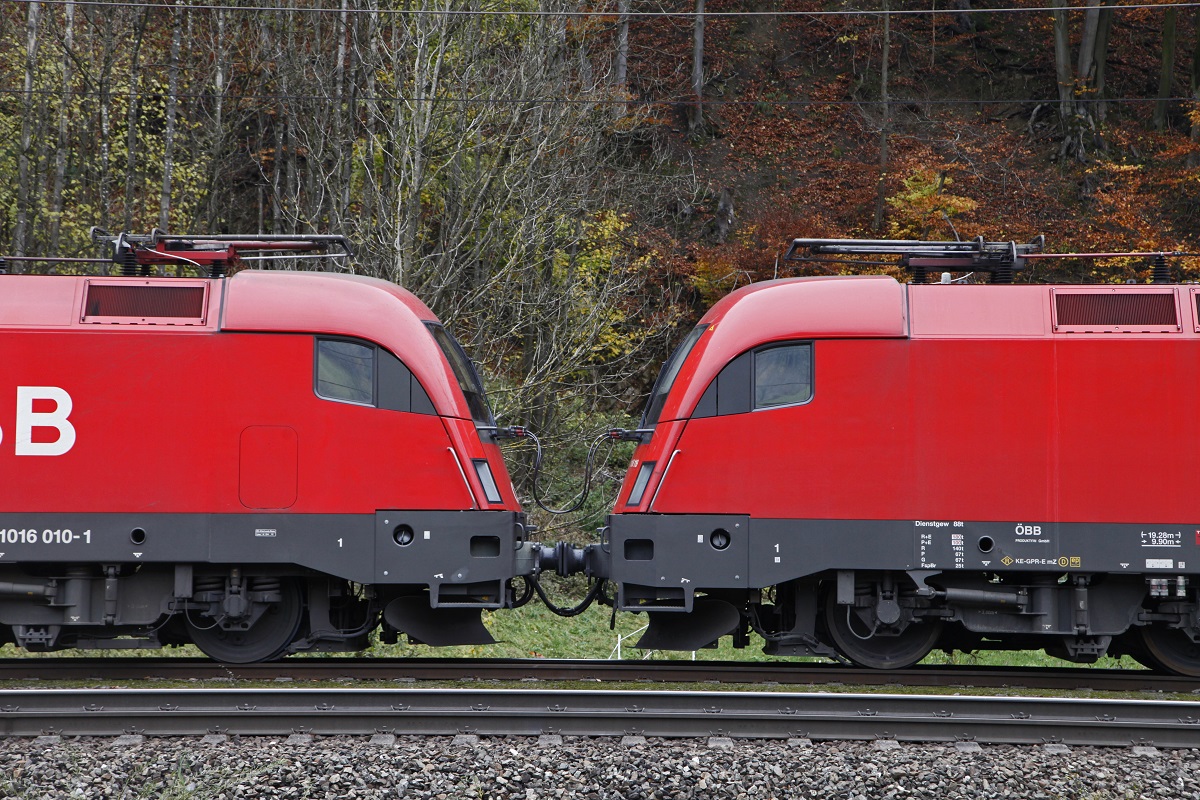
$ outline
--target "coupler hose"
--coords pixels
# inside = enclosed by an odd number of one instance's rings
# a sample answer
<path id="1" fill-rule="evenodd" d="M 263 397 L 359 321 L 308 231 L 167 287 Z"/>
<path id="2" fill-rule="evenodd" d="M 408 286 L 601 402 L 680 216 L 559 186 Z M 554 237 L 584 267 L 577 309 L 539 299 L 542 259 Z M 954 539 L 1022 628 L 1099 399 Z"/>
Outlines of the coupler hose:
<path id="1" fill-rule="evenodd" d="M 561 617 L 575 617 L 587 610 L 603 590 L 605 580 L 600 580 L 594 583 L 589 591 L 578 605 L 571 608 L 565 608 L 557 606 L 550 600 L 536 577 L 531 576 L 527 578 L 542 601 L 551 612 Z"/>
<path id="2" fill-rule="evenodd" d="M 589 445 L 584 470 L 583 484 L 580 491 L 567 507 L 559 509 L 552 508 L 540 497 L 539 482 L 543 458 L 543 451 L 539 438 L 525 426 L 510 426 L 506 428 L 487 428 L 495 439 L 526 438 L 532 440 L 535 446 L 535 453 L 533 465 L 532 490 L 534 501 L 543 511 L 553 515 L 563 515 L 573 513 L 581 509 L 589 497 L 596 465 L 595 458 L 600 445 L 606 441 L 613 443 L 622 439 L 616 434 L 624 431 L 606 431 L 596 436 Z"/>

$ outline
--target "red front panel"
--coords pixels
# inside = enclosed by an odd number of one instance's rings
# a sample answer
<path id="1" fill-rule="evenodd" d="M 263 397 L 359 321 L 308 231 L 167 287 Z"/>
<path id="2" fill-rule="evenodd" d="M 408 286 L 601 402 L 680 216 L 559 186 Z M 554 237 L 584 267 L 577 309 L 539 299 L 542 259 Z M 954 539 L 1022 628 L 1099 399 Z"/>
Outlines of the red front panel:
<path id="1" fill-rule="evenodd" d="M 816 341 L 813 354 L 815 374 L 813 399 L 808 404 L 690 420 L 673 449 L 679 450 L 653 502 L 652 511 L 663 513 L 737 513 L 763 518 L 825 518 L 882 519 L 911 517 L 913 425 L 906 341 L 900 340 Z M 671 452 L 655 452 L 668 443 L 654 440 L 637 455 L 642 460 L 670 458 Z"/>
<path id="2" fill-rule="evenodd" d="M 935 339 L 814 342 L 814 399 L 804 405 L 659 424 L 651 441 L 639 448 L 616 511 L 620 512 L 641 462 L 659 463 L 645 495 L 657 513 L 744 514 L 759 518 L 846 519 L 942 519 L 1041 522 L 1141 522 L 1200 519 L 1200 456 L 1191 445 L 1200 435 L 1200 421 L 1177 408 L 1200 389 L 1194 367 L 1194 343 L 1183 339 L 1042 338 L 1015 339 Z M 668 461 L 672 463 L 660 486 L 658 478 Z"/>
<path id="3" fill-rule="evenodd" d="M 105 330 L 72 332 L 4 332 L 5 373 L 0 396 L 0 512 L 97 512 L 236 513 L 273 508 L 298 513 L 372 513 L 379 508 L 464 509 L 473 507 L 472 497 L 450 451 L 451 443 L 440 417 L 376 409 L 319 399 L 313 391 L 313 336 L 300 334 L 167 333 Z M 68 427 L 75 441 L 59 455 L 23 454 L 40 444 L 53 451 Z M 36 387 L 50 387 L 66 394 L 71 408 L 65 422 L 56 420 L 60 395 Z M 21 407 L 33 442 L 21 445 L 17 421 Z M 19 387 L 35 387 L 33 399 L 21 396 Z"/>
<path id="4" fill-rule="evenodd" d="M 446 430 L 461 460 L 462 468 L 476 498 L 479 508 L 487 510 L 506 509 L 519 511 L 520 507 L 504 462 L 503 454 L 495 440 L 481 437 L 473 421 L 448 417 L 443 419 Z M 473 462 L 485 459 L 491 472 L 500 501 L 489 500 L 480 478 L 479 471 Z"/>

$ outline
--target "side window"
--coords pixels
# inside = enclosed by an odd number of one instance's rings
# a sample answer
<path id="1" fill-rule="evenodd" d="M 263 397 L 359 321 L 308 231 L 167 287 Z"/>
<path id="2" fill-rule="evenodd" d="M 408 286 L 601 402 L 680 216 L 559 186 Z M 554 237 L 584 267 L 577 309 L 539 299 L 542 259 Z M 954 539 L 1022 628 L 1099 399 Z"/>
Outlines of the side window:
<path id="1" fill-rule="evenodd" d="M 805 403 L 813 397 L 812 342 L 768 346 L 741 354 L 728 363 L 708 387 L 691 416 L 697 418 L 747 413 L 754 410 Z"/>
<path id="2" fill-rule="evenodd" d="M 437 415 L 433 405 L 424 389 L 402 362 L 386 350 L 366 342 L 317 338 L 316 343 L 315 386 L 316 394 L 323 399 L 372 406 L 387 410 Z"/>
<path id="3" fill-rule="evenodd" d="M 346 402 L 369 405 L 374 405 L 375 361 L 375 347 L 343 340 L 317 339 L 316 388 L 317 394 L 322 398 Z"/>
<path id="4" fill-rule="evenodd" d="M 812 370 L 811 343 L 774 347 L 756 352 L 754 358 L 754 405 L 756 409 L 809 402 L 812 396 Z"/>

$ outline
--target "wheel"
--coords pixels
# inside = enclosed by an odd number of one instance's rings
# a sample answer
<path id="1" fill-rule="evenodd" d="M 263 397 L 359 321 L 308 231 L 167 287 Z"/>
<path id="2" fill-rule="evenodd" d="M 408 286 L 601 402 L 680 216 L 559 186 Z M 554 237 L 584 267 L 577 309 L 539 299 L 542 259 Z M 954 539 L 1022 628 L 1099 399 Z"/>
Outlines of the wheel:
<path id="1" fill-rule="evenodd" d="M 903 669 L 920 661 L 935 647 L 942 630 L 942 621 L 903 623 L 890 626 L 879 623 L 874 607 L 837 605 L 835 593 L 832 589 L 827 595 L 824 605 L 824 619 L 827 630 L 837 650 L 856 665 L 876 669 Z"/>
<path id="2" fill-rule="evenodd" d="M 227 630 L 214 623 L 203 625 L 188 617 L 187 626 L 193 643 L 208 656 L 218 662 L 241 664 L 271 660 L 280 655 L 294 639 L 300 627 L 303 611 L 303 596 L 299 585 L 296 581 L 285 580 L 280 583 L 281 601 L 272 604 L 252 626 L 245 630 Z M 203 617 L 201 622 L 209 620 Z"/>
<path id="3" fill-rule="evenodd" d="M 1167 668 L 1153 657 L 1147 649 L 1143 641 L 1141 627 L 1134 627 L 1115 639 L 1109 649 L 1109 655 L 1119 658 L 1127 656 L 1148 669 L 1159 672 L 1168 672 Z"/>
<path id="4" fill-rule="evenodd" d="M 1144 659 L 1135 655 L 1138 661 L 1153 668 L 1188 677 L 1200 677 L 1200 643 L 1193 642 L 1185 632 L 1177 628 L 1172 628 L 1157 624 L 1151 624 L 1139 628 L 1141 643 L 1149 659 Z"/>

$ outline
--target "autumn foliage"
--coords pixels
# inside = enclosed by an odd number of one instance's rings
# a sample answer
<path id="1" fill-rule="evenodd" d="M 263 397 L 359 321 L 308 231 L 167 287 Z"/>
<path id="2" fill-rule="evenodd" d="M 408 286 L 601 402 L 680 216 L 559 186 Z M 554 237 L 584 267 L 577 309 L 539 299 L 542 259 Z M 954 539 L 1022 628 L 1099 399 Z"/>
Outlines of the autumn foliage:
<path id="1" fill-rule="evenodd" d="M 731 187 L 737 206 L 738 226 L 725 243 L 706 241 L 702 225 L 693 225 L 670 256 L 689 269 L 695 288 L 706 302 L 747 281 L 796 274 L 796 266 L 777 261 L 792 237 L 986 238 L 1024 241 L 1045 233 L 1050 251 L 1199 250 L 1197 145 L 1193 138 L 1195 14 L 1187 8 L 1180 16 L 1167 128 L 1157 132 L 1150 124 L 1162 48 L 1163 10 L 1139 8 L 1114 13 L 1105 93 L 1107 114 L 1094 131 L 1093 148 L 1081 159 L 1061 157 L 1063 123 L 1058 114 L 1051 16 L 1047 13 L 892 13 L 888 95 L 889 157 L 883 179 L 885 203 L 881 230 L 872 227 L 880 171 L 879 139 L 884 117 L 879 79 L 882 30 L 880 14 L 713 17 L 706 31 L 710 127 L 706 136 L 687 139 L 676 124 L 672 133 L 695 160 L 707 199 L 697 217 L 711 215 L 718 190 Z M 1066 261 L 1017 275 L 1019 282 L 1148 280 L 1150 265 L 1146 260 Z M 666 60 L 685 59 L 688 33 L 678 20 L 644 22 L 646 64 L 632 71 L 662 76 Z M 829 4 L 794 0 L 771 5 L 772 10 L 808 13 L 834 11 Z M 1179 279 L 1200 278 L 1200 258 L 1179 258 L 1172 261 Z M 717 1 L 706 6 L 713 13 L 759 10 L 759 4 Z M 684 98 L 686 83 L 679 77 L 672 86 L 647 85 L 645 89 Z M 894 12 L 930 11 L 932 4 L 891 4 Z M 1082 11 L 1070 15 L 1077 46 Z M 800 275 L 821 269 L 804 265 Z M 1018 2 L 1016 8 L 1046 5 Z"/>

